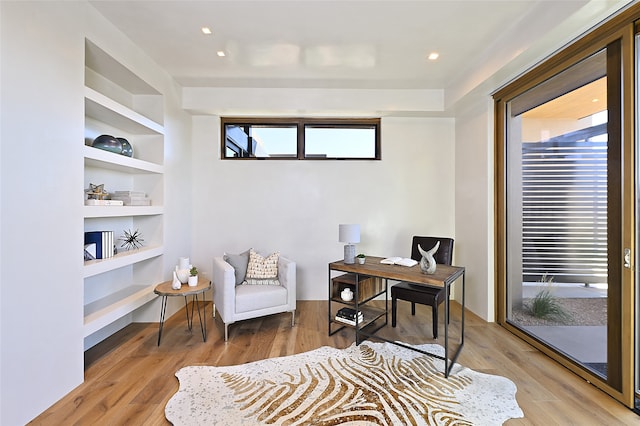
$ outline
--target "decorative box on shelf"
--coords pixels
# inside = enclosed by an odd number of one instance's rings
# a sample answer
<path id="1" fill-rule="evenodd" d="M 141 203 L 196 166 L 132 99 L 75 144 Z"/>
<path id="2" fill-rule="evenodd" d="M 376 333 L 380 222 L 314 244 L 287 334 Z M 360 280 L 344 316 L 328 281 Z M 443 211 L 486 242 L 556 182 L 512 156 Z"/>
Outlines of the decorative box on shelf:
<path id="1" fill-rule="evenodd" d="M 111 196 L 111 200 L 118 200 L 123 202 L 127 206 L 151 206 L 151 200 L 144 192 L 134 191 L 115 191 Z"/>
<path id="2" fill-rule="evenodd" d="M 372 277 L 359 275 L 358 284 L 358 304 L 378 294 L 384 290 L 382 279 L 378 277 Z M 332 293 L 331 298 L 335 300 L 341 300 L 341 292 L 346 288 L 350 288 L 355 298 L 356 290 L 355 286 L 356 280 L 356 274 L 348 273 L 336 277 L 332 279 Z M 352 300 L 348 303 L 355 303 L 355 300 Z"/>

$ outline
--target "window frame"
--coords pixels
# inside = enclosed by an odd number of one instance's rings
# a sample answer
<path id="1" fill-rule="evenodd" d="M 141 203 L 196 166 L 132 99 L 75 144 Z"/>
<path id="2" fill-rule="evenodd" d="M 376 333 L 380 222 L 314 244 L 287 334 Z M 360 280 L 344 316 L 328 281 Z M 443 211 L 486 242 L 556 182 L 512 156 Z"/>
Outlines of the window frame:
<path id="1" fill-rule="evenodd" d="M 225 160 L 338 160 L 381 161 L 381 143 L 380 118 L 317 118 L 295 117 L 220 117 L 220 159 Z M 296 155 L 292 156 L 262 157 L 230 157 L 226 156 L 227 144 L 226 125 L 277 126 L 295 126 L 297 130 Z M 348 128 L 353 129 L 374 127 L 375 149 L 373 157 L 337 157 L 305 156 L 305 130 L 306 126 L 329 128 Z"/>

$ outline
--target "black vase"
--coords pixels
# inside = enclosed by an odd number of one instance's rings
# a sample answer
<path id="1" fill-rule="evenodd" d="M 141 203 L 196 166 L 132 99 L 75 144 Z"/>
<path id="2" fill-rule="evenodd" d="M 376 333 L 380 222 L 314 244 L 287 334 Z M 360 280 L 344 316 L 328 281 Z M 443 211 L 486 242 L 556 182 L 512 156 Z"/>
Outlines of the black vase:
<path id="1" fill-rule="evenodd" d="M 133 155 L 133 148 L 131 144 L 129 143 L 127 139 L 118 137 L 117 140 L 121 142 L 122 148 L 121 154 L 124 155 L 128 157 L 132 157 Z"/>
<path id="2" fill-rule="evenodd" d="M 119 154 L 121 154 L 123 147 L 121 141 L 110 135 L 99 135 L 92 143 L 92 147 Z"/>

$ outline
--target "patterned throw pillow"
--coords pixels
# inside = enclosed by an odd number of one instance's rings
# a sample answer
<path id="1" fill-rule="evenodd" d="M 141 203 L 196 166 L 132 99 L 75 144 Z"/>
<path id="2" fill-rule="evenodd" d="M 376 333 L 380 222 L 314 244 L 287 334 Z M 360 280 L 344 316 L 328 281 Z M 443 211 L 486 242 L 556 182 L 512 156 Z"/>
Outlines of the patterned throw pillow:
<path id="1" fill-rule="evenodd" d="M 245 283 L 251 285 L 280 285 L 280 284 L 277 278 L 278 271 L 277 266 L 278 266 L 279 252 L 275 252 L 268 256 L 266 258 L 252 250 L 250 250 Z"/>

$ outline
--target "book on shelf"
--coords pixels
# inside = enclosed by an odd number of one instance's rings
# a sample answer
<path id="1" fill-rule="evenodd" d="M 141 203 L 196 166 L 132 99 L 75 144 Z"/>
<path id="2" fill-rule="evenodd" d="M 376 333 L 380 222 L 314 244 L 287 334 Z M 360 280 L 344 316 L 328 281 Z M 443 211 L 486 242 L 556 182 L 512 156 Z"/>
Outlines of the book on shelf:
<path id="1" fill-rule="evenodd" d="M 124 202 L 121 200 L 104 200 L 89 199 L 85 200 L 85 205 L 90 206 L 123 206 Z"/>
<path id="2" fill-rule="evenodd" d="M 357 325 L 355 320 L 351 320 L 347 318 L 339 317 L 341 316 L 336 315 L 335 320 L 339 322 L 353 326 L 355 326 Z M 361 318 L 359 319 L 358 320 L 358 324 L 362 324 L 364 320 Z"/>
<path id="3" fill-rule="evenodd" d="M 96 244 L 94 243 L 84 244 L 84 260 L 86 261 L 91 260 L 95 260 L 96 258 Z"/>
<path id="4" fill-rule="evenodd" d="M 379 263 L 393 265 L 398 265 L 410 267 L 414 266 L 419 263 L 415 260 L 409 258 L 395 257 L 391 257 L 383 259 Z"/>
<path id="5" fill-rule="evenodd" d="M 89 244 L 95 244 L 95 259 L 102 259 L 109 258 L 114 256 L 114 242 L 113 231 L 89 231 L 85 233 L 84 240 L 85 246 Z"/>
<path id="6" fill-rule="evenodd" d="M 363 315 L 361 311 L 357 311 L 354 309 L 345 307 L 340 309 L 339 309 L 336 314 L 336 318 L 337 317 L 349 320 L 355 322 L 356 316 L 360 322 L 363 320 Z"/>

